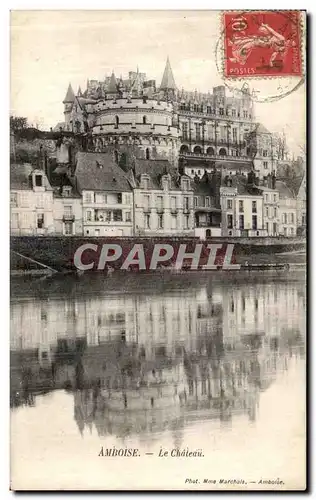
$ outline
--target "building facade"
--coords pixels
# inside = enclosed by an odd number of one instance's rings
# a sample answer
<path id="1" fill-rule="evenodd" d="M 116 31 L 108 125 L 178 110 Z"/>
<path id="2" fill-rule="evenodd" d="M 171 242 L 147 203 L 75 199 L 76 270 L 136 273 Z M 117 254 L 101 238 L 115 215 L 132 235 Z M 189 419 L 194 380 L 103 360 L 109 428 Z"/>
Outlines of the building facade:
<path id="1" fill-rule="evenodd" d="M 134 194 L 134 235 L 149 235 L 153 236 L 164 235 L 186 235 L 194 236 L 193 188 L 191 179 L 183 174 L 182 176 L 165 160 L 156 161 L 144 160 L 136 160 L 132 175 L 134 180 L 132 182 Z"/>
<path id="2" fill-rule="evenodd" d="M 46 175 L 42 169 L 34 169 L 31 165 L 23 164 L 25 165 L 11 164 L 10 189 L 11 221 L 11 234 L 16 235 L 48 235 L 54 233 L 53 206 L 53 192 Z"/>
<path id="3" fill-rule="evenodd" d="M 76 188 L 82 197 L 82 206 L 83 214 L 82 218 L 83 232 L 84 236 L 132 236 L 133 232 L 133 192 L 130 184 L 124 172 L 118 167 L 113 159 L 112 155 L 103 153 L 88 153 L 78 152 L 74 170 L 70 178 L 71 182 Z"/>

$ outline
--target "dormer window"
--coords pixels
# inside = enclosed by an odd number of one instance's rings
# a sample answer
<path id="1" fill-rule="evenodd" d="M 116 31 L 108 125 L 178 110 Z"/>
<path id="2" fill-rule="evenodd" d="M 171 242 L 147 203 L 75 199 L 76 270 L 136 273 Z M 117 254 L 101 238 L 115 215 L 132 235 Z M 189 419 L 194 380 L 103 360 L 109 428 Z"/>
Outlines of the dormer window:
<path id="1" fill-rule="evenodd" d="M 189 179 L 181 179 L 181 184 L 182 190 L 187 191 L 189 190 L 190 186 L 190 184 Z"/>
<path id="2" fill-rule="evenodd" d="M 162 178 L 162 187 L 165 191 L 166 190 L 170 189 L 170 179 L 169 175 L 164 175 Z"/>
<path id="3" fill-rule="evenodd" d="M 40 187 L 44 186 L 43 185 L 43 179 L 41 174 L 37 174 L 36 176 L 35 174 L 35 186 Z"/>
<path id="4" fill-rule="evenodd" d="M 147 190 L 149 186 L 149 176 L 144 174 L 141 177 L 141 188 Z"/>

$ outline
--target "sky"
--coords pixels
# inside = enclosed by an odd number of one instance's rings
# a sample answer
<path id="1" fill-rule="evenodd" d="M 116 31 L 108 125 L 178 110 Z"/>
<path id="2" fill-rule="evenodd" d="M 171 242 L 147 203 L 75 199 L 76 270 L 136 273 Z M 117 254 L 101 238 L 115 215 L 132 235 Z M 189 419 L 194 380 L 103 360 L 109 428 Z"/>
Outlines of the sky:
<path id="1" fill-rule="evenodd" d="M 25 116 L 31 124 L 47 129 L 63 120 L 63 100 L 70 81 L 76 93 L 79 85 L 85 91 L 87 78 L 103 79 L 114 71 L 117 76 L 127 75 L 128 71 L 138 68 L 160 84 L 167 56 L 169 57 L 178 89 L 207 92 L 217 85 L 224 83 L 216 61 L 220 60 L 220 53 L 216 52 L 222 33 L 221 15 L 219 11 L 47 11 L 41 11 L 12 11 L 11 16 L 11 113 L 17 116 Z M 295 155 L 300 154 L 306 138 L 305 121 L 305 84 L 298 89 L 277 102 L 256 103 L 256 118 L 272 132 L 285 132 L 289 148 Z M 277 83 L 273 81 L 257 80 L 249 83 L 260 89 L 261 96 L 270 95 Z"/>

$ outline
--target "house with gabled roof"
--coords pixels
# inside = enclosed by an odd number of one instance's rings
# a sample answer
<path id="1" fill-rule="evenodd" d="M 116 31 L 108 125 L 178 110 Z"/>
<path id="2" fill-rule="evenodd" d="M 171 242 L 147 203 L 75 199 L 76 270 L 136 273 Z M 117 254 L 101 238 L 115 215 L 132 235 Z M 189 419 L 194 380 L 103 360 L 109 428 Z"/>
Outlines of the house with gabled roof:
<path id="1" fill-rule="evenodd" d="M 129 181 L 125 172 L 116 164 L 112 155 L 107 153 L 92 153 L 78 152 L 76 158 L 74 170 L 70 178 L 72 184 L 82 197 L 83 217 L 83 235 L 88 236 L 131 236 L 133 233 L 133 192 Z"/>

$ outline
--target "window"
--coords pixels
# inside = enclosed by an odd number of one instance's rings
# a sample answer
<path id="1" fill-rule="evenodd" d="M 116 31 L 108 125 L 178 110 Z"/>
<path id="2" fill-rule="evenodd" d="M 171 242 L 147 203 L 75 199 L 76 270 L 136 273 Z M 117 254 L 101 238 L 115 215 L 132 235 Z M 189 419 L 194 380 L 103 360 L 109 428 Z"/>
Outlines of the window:
<path id="1" fill-rule="evenodd" d="M 232 131 L 232 138 L 234 143 L 237 142 L 237 128 L 233 128 Z"/>
<path id="2" fill-rule="evenodd" d="M 186 122 L 184 123 L 182 123 L 182 136 L 185 141 L 188 137 L 188 123 Z"/>
<path id="3" fill-rule="evenodd" d="M 11 193 L 10 196 L 10 202 L 11 206 L 16 207 L 17 207 L 17 203 L 18 197 L 17 193 Z"/>
<path id="4" fill-rule="evenodd" d="M 239 229 L 243 230 L 244 228 L 244 215 L 240 215 L 239 218 Z"/>
<path id="5" fill-rule="evenodd" d="M 198 205 L 198 198 L 196 197 L 194 197 L 194 207 L 197 207 Z"/>
<path id="6" fill-rule="evenodd" d="M 263 150 L 263 154 L 262 152 L 263 156 L 263 157 L 267 157 L 267 152 L 268 154 L 267 150 Z"/>
<path id="7" fill-rule="evenodd" d="M 209 106 L 207 106 L 207 114 L 212 114 L 212 108 Z"/>
<path id="8" fill-rule="evenodd" d="M 64 234 L 67 235 L 72 235 L 73 233 L 73 223 L 71 222 L 65 222 L 64 225 Z"/>
<path id="9" fill-rule="evenodd" d="M 287 229 L 288 228 L 284 227 L 284 236 L 287 236 Z"/>
<path id="10" fill-rule="evenodd" d="M 115 116 L 115 128 L 118 128 L 119 122 L 119 117 L 117 116 Z"/>
<path id="11" fill-rule="evenodd" d="M 227 208 L 228 210 L 232 210 L 233 206 L 232 201 L 231 199 L 227 199 Z"/>
<path id="12" fill-rule="evenodd" d="M 177 219 L 176 215 L 172 215 L 171 218 L 171 229 L 176 229 L 177 225 Z"/>
<path id="13" fill-rule="evenodd" d="M 162 211 L 163 209 L 163 196 L 157 196 L 157 200 L 156 201 L 157 205 L 155 206 L 157 206 L 157 210 Z"/>
<path id="14" fill-rule="evenodd" d="M 116 221 L 122 221 L 122 210 L 113 210 L 113 220 Z"/>
<path id="15" fill-rule="evenodd" d="M 11 228 L 14 229 L 18 229 L 19 225 L 18 223 L 19 221 L 18 213 L 12 213 L 11 216 Z"/>
<path id="16" fill-rule="evenodd" d="M 150 200 L 150 196 L 146 194 L 143 196 L 144 202 L 144 210 L 149 210 Z"/>
<path id="17" fill-rule="evenodd" d="M 131 194 L 127 193 L 126 195 L 125 193 L 125 203 L 126 205 L 130 205 L 131 203 Z"/>
<path id="18" fill-rule="evenodd" d="M 253 230 L 257 230 L 257 217 L 258 216 L 254 215 L 252 217 L 252 228 Z"/>
<path id="19" fill-rule="evenodd" d="M 189 229 L 189 217 L 190 216 L 186 215 L 184 217 L 184 229 Z"/>
<path id="20" fill-rule="evenodd" d="M 266 226 L 266 230 L 268 234 L 269 232 L 269 224 L 267 221 Z"/>
<path id="21" fill-rule="evenodd" d="M 248 118 L 248 111 L 247 110 L 243 110 L 243 116 L 244 118 Z"/>
<path id="22" fill-rule="evenodd" d="M 147 122 L 147 117 L 145 116 L 143 116 L 143 124 L 146 124 Z"/>
<path id="23" fill-rule="evenodd" d="M 92 203 L 92 193 L 90 193 L 86 192 L 84 196 L 84 199 L 85 203 Z"/>
<path id="24" fill-rule="evenodd" d="M 176 208 L 176 198 L 177 197 L 173 196 L 171 198 L 171 210 L 175 210 Z"/>
<path id="25" fill-rule="evenodd" d="M 189 210 L 189 197 L 184 197 L 184 210 Z"/>
<path id="26" fill-rule="evenodd" d="M 269 195 L 267 194 L 265 194 L 265 202 L 268 202 L 269 200 Z"/>
<path id="27" fill-rule="evenodd" d="M 278 217 L 277 216 L 277 208 L 274 208 L 274 218 Z"/>
<path id="28" fill-rule="evenodd" d="M 257 203 L 256 201 L 252 201 L 252 211 L 253 213 L 257 213 Z"/>
<path id="29" fill-rule="evenodd" d="M 205 205 L 206 207 L 210 207 L 210 199 L 211 198 L 207 197 L 205 199 Z"/>
<path id="30" fill-rule="evenodd" d="M 149 179 L 147 178 L 143 178 L 141 182 L 142 186 L 142 188 L 147 190 L 148 189 Z"/>
<path id="31" fill-rule="evenodd" d="M 293 225 L 294 221 L 294 214 L 292 213 L 290 214 L 289 215 L 289 223 L 292 223 Z"/>
<path id="32" fill-rule="evenodd" d="M 225 108 L 221 107 L 219 109 L 219 114 L 223 116 L 224 114 L 224 109 Z"/>
<path id="33" fill-rule="evenodd" d="M 117 202 L 118 204 L 122 204 L 122 193 L 118 193 L 117 196 Z"/>
<path id="34" fill-rule="evenodd" d="M 269 207 L 265 207 L 266 218 L 267 217 L 269 216 Z"/>
<path id="35" fill-rule="evenodd" d="M 277 224 L 275 223 L 273 223 L 273 235 L 276 235 L 277 233 Z"/>
<path id="36" fill-rule="evenodd" d="M 149 214 L 145 214 L 145 229 L 150 229 L 150 216 Z"/>
<path id="37" fill-rule="evenodd" d="M 182 189 L 186 191 L 189 189 L 189 180 L 187 179 L 182 179 Z"/>
<path id="38" fill-rule="evenodd" d="M 42 181 L 43 179 L 42 180 L 42 175 L 35 175 L 35 184 L 37 187 L 41 187 L 43 183 Z"/>
<path id="39" fill-rule="evenodd" d="M 64 209 L 64 215 L 67 216 L 72 216 L 72 206 L 66 206 L 65 204 Z"/>
<path id="40" fill-rule="evenodd" d="M 195 126 L 195 130 L 196 140 L 200 140 L 200 123 L 196 123 Z"/>
<path id="41" fill-rule="evenodd" d="M 236 109 L 232 109 L 232 117 L 236 117 Z"/>
<path id="42" fill-rule="evenodd" d="M 125 214 L 125 218 L 126 222 L 130 222 L 131 220 L 131 212 L 126 212 Z"/>
<path id="43" fill-rule="evenodd" d="M 266 161 L 263 162 L 264 169 L 268 169 L 268 162 Z"/>
<path id="44" fill-rule="evenodd" d="M 103 204 L 107 203 L 107 198 L 105 194 L 106 193 L 94 193 L 94 202 L 96 203 Z"/>
<path id="45" fill-rule="evenodd" d="M 149 160 L 150 158 L 150 151 L 147 147 L 146 149 L 146 159 Z"/>
<path id="46" fill-rule="evenodd" d="M 227 216 L 227 227 L 228 229 L 232 229 L 233 227 L 233 215 L 229 214 Z"/>
<path id="47" fill-rule="evenodd" d="M 98 236 L 96 237 L 100 236 L 100 229 L 95 229 L 95 236 Z"/>
<path id="48" fill-rule="evenodd" d="M 239 202 L 239 212 L 244 212 L 244 203 L 241 199 Z"/>
<path id="49" fill-rule="evenodd" d="M 163 227 L 163 215 L 158 215 L 158 229 L 162 229 Z"/>
<path id="50" fill-rule="evenodd" d="M 294 229 L 292 226 L 290 229 L 291 235 L 294 235 Z"/>
<path id="51" fill-rule="evenodd" d="M 283 215 L 283 221 L 286 225 L 287 223 L 287 215 L 285 212 Z"/>
<path id="52" fill-rule="evenodd" d="M 38 213 L 37 216 L 37 228 L 40 229 L 44 228 L 44 214 L 42 213 Z"/>
<path id="53" fill-rule="evenodd" d="M 274 202 L 278 201 L 277 200 L 277 196 L 275 193 L 273 196 Z"/>
<path id="54" fill-rule="evenodd" d="M 92 221 L 92 214 L 91 210 L 87 210 L 86 213 L 86 221 Z"/>

